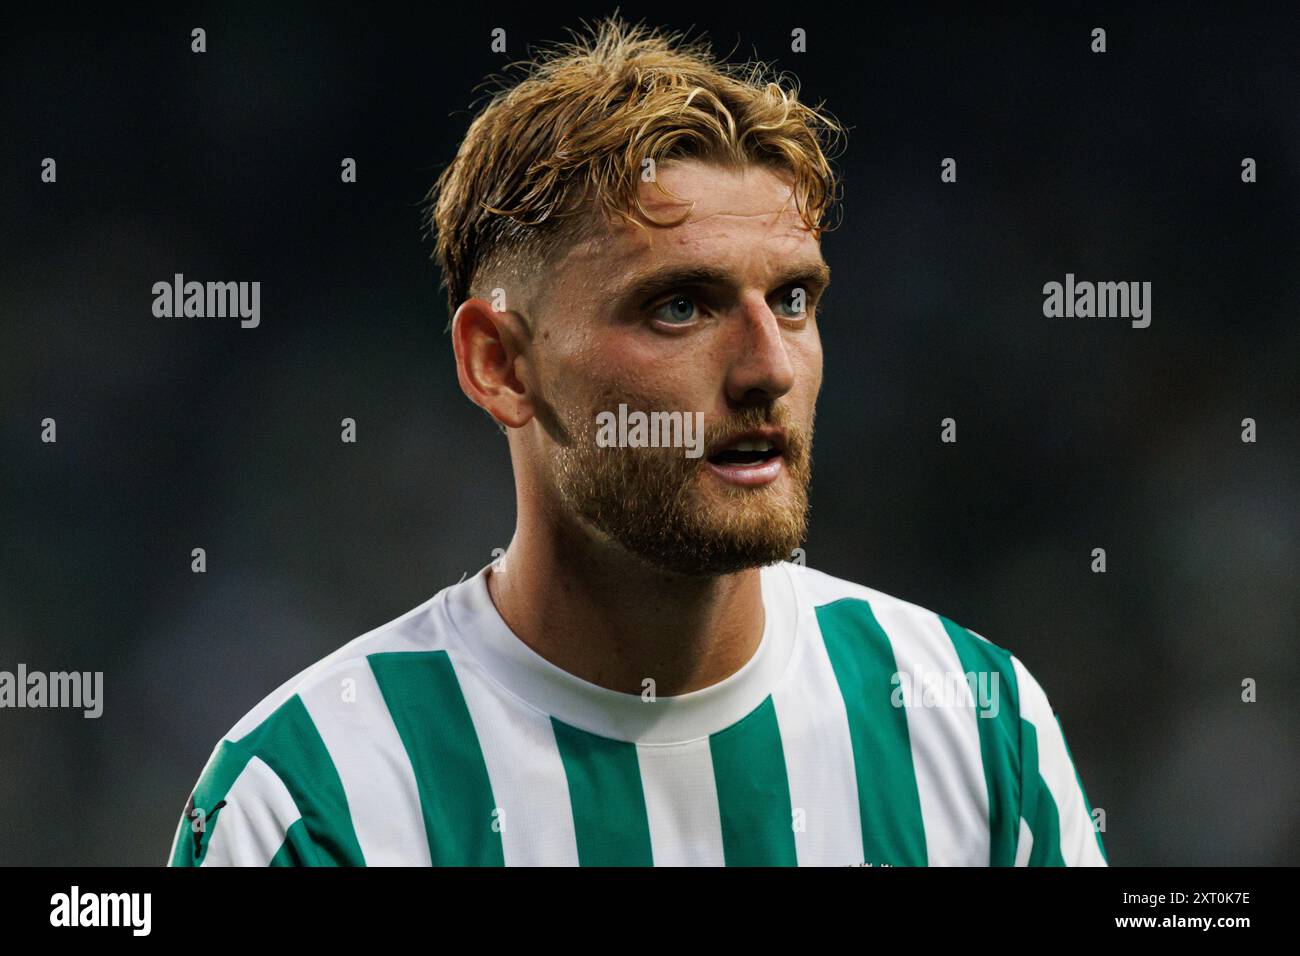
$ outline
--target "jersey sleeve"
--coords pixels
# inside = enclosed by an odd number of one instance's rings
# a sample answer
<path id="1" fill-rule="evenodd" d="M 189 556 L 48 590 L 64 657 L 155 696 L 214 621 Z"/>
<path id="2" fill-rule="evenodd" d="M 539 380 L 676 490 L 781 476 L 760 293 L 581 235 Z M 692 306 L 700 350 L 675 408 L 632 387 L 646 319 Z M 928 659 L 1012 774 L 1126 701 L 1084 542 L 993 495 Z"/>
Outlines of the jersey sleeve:
<path id="1" fill-rule="evenodd" d="M 263 760 L 229 740 L 222 740 L 213 751 L 183 812 L 174 837 L 168 865 L 176 867 L 316 865 L 315 854 L 297 805 L 280 777 Z"/>
<path id="2" fill-rule="evenodd" d="M 1108 866 L 1100 834 L 1094 824 L 1091 807 L 1066 743 L 1061 723 L 1041 686 L 1020 660 L 1012 656 L 1017 684 L 1020 709 L 1020 774 L 1021 806 L 1015 865 L 1023 866 Z"/>

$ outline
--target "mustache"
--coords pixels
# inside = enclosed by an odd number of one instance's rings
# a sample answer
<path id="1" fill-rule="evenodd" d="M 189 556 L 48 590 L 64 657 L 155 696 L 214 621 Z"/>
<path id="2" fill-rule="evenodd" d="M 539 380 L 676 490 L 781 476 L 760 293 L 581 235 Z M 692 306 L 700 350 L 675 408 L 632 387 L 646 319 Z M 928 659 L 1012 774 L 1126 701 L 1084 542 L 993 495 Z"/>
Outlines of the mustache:
<path id="1" fill-rule="evenodd" d="M 722 419 L 706 423 L 704 441 L 706 449 L 716 449 L 729 442 L 734 436 L 753 430 L 772 428 L 781 430 L 785 437 L 784 455 L 794 458 L 806 453 L 809 430 L 793 421 L 788 409 L 784 406 L 772 404 L 765 406 L 750 406 Z"/>
<path id="2" fill-rule="evenodd" d="M 580 412 L 575 409 L 567 414 L 555 416 L 554 437 L 559 445 L 570 448 L 579 443 L 588 444 L 600 431 L 601 416 L 612 416 L 612 409 L 627 409 L 618 414 L 650 416 L 660 414 L 679 415 L 683 419 L 703 418 L 702 426 L 692 442 L 698 442 L 704 453 L 701 457 L 684 457 L 679 467 L 691 470 L 705 462 L 706 458 L 745 432 L 757 430 L 779 430 L 783 437 L 782 454 L 790 465 L 800 465 L 809 459 L 815 408 L 810 412 L 806 425 L 796 418 L 788 405 L 774 401 L 746 405 L 711 418 L 705 413 L 677 407 L 666 407 L 663 402 L 643 394 L 611 391 L 601 392 L 599 399 Z M 656 444 L 620 448 L 629 460 L 673 459 L 681 455 L 680 448 Z M 538 408 L 539 415 L 554 410 Z"/>

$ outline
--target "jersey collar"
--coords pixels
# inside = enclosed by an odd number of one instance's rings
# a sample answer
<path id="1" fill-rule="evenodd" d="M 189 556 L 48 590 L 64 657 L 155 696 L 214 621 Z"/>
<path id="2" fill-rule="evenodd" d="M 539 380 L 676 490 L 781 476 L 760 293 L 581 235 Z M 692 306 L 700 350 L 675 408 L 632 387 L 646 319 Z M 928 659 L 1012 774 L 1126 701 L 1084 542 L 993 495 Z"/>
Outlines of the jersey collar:
<path id="1" fill-rule="evenodd" d="M 487 565 L 472 577 L 448 589 L 442 606 L 458 644 L 495 682 L 533 708 L 570 725 L 604 737 L 645 744 L 681 743 L 713 734 L 737 722 L 763 703 L 786 672 L 793 654 L 800 619 L 794 585 L 785 562 L 760 568 L 765 629 L 755 654 L 735 673 L 711 686 L 685 694 L 648 701 L 639 696 L 597 686 L 566 671 L 537 654 L 513 633 L 498 612 L 487 588 Z"/>

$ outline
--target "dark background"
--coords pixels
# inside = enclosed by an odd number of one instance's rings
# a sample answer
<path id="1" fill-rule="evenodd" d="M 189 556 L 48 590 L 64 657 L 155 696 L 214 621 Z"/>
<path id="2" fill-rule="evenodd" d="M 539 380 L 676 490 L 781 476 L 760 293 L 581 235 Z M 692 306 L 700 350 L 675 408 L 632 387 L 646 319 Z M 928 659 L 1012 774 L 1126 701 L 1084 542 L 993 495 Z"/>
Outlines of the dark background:
<path id="1" fill-rule="evenodd" d="M 865 18 L 840 6 L 622 4 L 626 18 L 707 33 L 719 54 L 772 60 L 852 130 L 837 165 L 845 186 L 841 225 L 822 240 L 835 277 L 820 317 L 827 377 L 819 406 L 808 564 L 936 610 L 1015 652 L 1039 678 L 1059 712 L 1091 803 L 1105 810 L 1111 864 L 1296 863 L 1300 856 L 1300 668 L 1297 664 L 1300 353 L 1300 29 L 1291 7 L 1020 8 L 978 15 L 915 5 Z M 100 13 L 58 8 L 5 21 L 0 62 L 0 669 L 104 671 L 105 714 L 95 721 L 68 710 L 0 710 L 0 864 L 163 864 L 185 800 L 216 740 L 266 694 L 313 661 L 482 567 L 513 534 L 513 487 L 505 439 L 457 387 L 443 295 L 419 223 L 419 202 L 467 128 L 476 87 L 490 73 L 613 7 L 491 4 L 409 12 L 352 8 Z M 261 281 L 261 327 L 242 330 L 237 319 L 154 318 L 151 285 L 178 272 L 197 280 Z M 1044 318 L 1042 286 L 1070 272 L 1080 280 L 1152 281 L 1152 326 L 1134 330 L 1125 318 Z M 1109 53 L 1089 52 L 1091 27 L 1107 28 Z M 492 54 L 489 32 L 506 28 L 510 54 Z M 941 184 L 939 162 L 958 159 L 958 184 Z M 938 441 L 945 416 L 958 419 L 958 444 Z M 208 30 L 208 53 L 189 52 L 193 26 Z M 359 182 L 340 183 L 341 158 L 357 159 Z M 808 30 L 809 52 L 788 51 L 794 26 Z M 40 183 L 43 157 L 58 160 L 58 184 Z M 340 442 L 341 418 L 357 419 L 358 443 Z M 191 548 L 207 549 L 207 574 L 190 572 Z M 1257 159 L 1259 183 L 1240 182 L 1244 156 Z M 1258 420 L 1258 444 L 1240 441 L 1242 418 Z M 57 419 L 58 444 L 39 441 L 44 417 Z M 1107 549 L 1108 573 L 1090 572 L 1092 548 Z M 1258 680 L 1258 703 L 1240 701 L 1243 678 Z"/>

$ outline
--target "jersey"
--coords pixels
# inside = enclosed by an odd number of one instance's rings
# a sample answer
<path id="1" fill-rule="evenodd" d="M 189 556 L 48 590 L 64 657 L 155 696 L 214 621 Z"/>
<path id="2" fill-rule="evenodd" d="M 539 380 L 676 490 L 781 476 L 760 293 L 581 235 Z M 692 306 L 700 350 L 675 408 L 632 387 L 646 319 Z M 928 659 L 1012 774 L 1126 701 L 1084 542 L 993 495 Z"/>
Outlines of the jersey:
<path id="1" fill-rule="evenodd" d="M 1014 654 L 933 611 L 801 565 L 783 562 L 759 568 L 765 624 L 756 652 L 738 671 L 712 686 L 677 696 L 621 693 L 587 682 L 549 662 L 514 635 L 497 611 L 486 586 L 490 565 L 399 618 L 344 645 L 271 693 L 218 741 L 177 826 L 170 866 L 391 865 L 918 866 L 1107 865 L 1105 852 L 1059 720 L 1041 686 Z"/>

